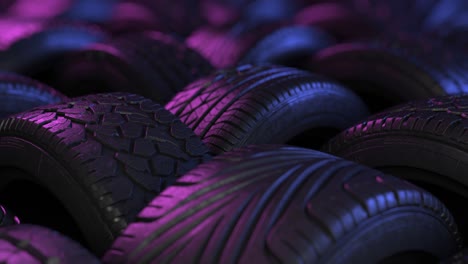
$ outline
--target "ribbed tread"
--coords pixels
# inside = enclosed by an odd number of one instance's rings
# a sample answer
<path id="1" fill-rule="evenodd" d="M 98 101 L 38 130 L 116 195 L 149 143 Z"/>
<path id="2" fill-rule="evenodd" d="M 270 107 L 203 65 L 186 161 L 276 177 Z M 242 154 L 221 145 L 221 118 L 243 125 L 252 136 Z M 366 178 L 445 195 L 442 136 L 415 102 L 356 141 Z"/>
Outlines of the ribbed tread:
<path id="1" fill-rule="evenodd" d="M 367 225 L 367 221 L 398 210 L 421 210 L 442 222 L 446 233 L 450 234 L 450 244 L 460 246 L 460 237 L 448 211 L 438 200 L 427 192 L 404 181 L 357 164 L 320 152 L 288 146 L 263 145 L 251 146 L 220 155 L 191 171 L 153 200 L 139 215 L 137 220 L 128 227 L 114 243 L 103 259 L 104 263 L 201 263 L 322 263 L 323 258 L 340 247 L 341 243 Z"/>
<path id="2" fill-rule="evenodd" d="M 249 144 L 272 143 L 283 143 L 295 136 L 315 127 L 333 127 L 340 130 L 367 115 L 367 111 L 363 102 L 354 94 L 338 84 L 325 78 L 300 70 L 285 67 L 244 65 L 236 68 L 227 69 L 196 81 L 177 94 L 165 107 L 176 115 L 196 133 L 210 148 L 212 152 L 218 153 Z"/>

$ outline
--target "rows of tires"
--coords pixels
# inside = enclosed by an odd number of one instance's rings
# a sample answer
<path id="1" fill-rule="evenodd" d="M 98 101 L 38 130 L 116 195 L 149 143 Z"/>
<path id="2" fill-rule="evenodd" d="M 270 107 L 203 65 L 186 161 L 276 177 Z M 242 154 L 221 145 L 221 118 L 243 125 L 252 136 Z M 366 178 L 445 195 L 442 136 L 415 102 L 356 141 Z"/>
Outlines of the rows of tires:
<path id="1" fill-rule="evenodd" d="M 468 68 L 464 19 L 468 4 L 457 0 L 406 1 L 236 0 L 168 1 L 124 0 L 76 1 L 49 0 L 46 8 L 32 0 L 0 1 L 0 263 L 387 263 L 468 263 L 468 253 L 465 249 L 468 218 L 464 205 L 468 202 L 468 103 Z"/>

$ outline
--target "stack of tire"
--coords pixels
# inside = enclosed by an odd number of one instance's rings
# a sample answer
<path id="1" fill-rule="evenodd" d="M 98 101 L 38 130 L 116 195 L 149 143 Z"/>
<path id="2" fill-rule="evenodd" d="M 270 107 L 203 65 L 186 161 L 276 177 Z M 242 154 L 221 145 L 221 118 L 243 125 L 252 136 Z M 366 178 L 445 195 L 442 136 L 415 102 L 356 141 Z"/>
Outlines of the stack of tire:
<path id="1" fill-rule="evenodd" d="M 468 217 L 464 206 L 468 200 L 468 70 L 464 15 L 468 10 L 467 2 L 454 0 L 407 1 L 401 0 L 240 0 L 157 0 L 49 0 L 42 4 L 32 0 L 0 1 L 0 223 L 0 263 L 9 263 L 347 263 L 468 263 L 466 244 Z"/>

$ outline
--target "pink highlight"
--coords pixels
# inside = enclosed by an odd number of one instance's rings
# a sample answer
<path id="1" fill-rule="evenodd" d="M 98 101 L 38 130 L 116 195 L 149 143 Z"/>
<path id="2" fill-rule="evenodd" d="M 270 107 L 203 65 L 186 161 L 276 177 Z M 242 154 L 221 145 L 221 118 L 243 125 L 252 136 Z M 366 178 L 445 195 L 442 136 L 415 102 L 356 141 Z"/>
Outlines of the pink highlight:
<path id="1" fill-rule="evenodd" d="M 17 0 L 15 4 L 10 8 L 9 13 L 10 15 L 18 17 L 34 18 L 39 19 L 52 18 L 57 16 L 64 12 L 69 8 L 71 4 L 71 0 Z"/>

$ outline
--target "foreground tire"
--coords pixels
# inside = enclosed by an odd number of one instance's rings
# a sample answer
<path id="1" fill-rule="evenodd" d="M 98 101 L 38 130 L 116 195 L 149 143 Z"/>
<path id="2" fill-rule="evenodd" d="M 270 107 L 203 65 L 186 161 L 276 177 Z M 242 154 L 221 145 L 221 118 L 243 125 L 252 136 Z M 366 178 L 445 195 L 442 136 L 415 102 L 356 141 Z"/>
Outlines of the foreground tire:
<path id="1" fill-rule="evenodd" d="M 450 214 L 444 206 L 431 194 L 411 184 L 380 172 L 321 152 L 286 146 L 265 146 L 252 146 L 221 155 L 191 171 L 178 180 L 177 184 L 167 189 L 140 212 L 136 222 L 132 223 L 114 243 L 103 258 L 104 263 L 297 263 L 378 263 L 392 256 L 396 263 L 428 263 L 451 255 L 461 246 L 459 234 Z"/>
<path id="2" fill-rule="evenodd" d="M 38 226 L 21 224 L 21 225 L 0 228 L 0 262 L 7 264 L 30 264 L 55 263 L 78 264 L 82 263 L 97 264 L 101 263 L 98 259 L 78 244 L 70 239 L 65 237 L 57 232 Z"/>
<path id="3" fill-rule="evenodd" d="M 0 122 L 0 186 L 7 192 L 10 185 L 18 181 L 34 182 L 50 191 L 62 204 L 76 222 L 90 247 L 97 255 L 102 254 L 114 239 L 149 201 L 182 174 L 208 158 L 207 149 L 191 130 L 161 106 L 140 96 L 120 93 L 92 95 L 73 99 L 70 102 L 42 107 L 13 116 Z M 36 194 L 22 192 L 20 187 L 13 201 L 29 199 Z M 28 217 L 28 211 L 38 211 L 30 208 L 23 208 L 23 214 Z M 19 209 L 12 207 L 22 219 Z M 41 219 L 47 216 L 37 215 Z"/>
<path id="4" fill-rule="evenodd" d="M 412 100 L 422 99 L 442 95 L 468 93 L 468 88 L 464 84 L 467 80 L 468 66 L 464 55 L 455 54 L 456 50 L 447 50 L 434 41 L 418 40 L 401 36 L 383 37 L 374 42 L 356 42 L 339 44 L 322 50 L 315 55 L 308 69 L 312 71 L 326 75 L 345 84 L 362 96 L 374 113 L 387 107 Z"/>
<path id="5" fill-rule="evenodd" d="M 8 72 L 0 72 L 0 103 L 0 118 L 3 118 L 13 114 L 25 111 L 37 106 L 57 103 L 69 100 L 66 96 L 55 90 L 32 79 Z"/>
<path id="6" fill-rule="evenodd" d="M 67 95 L 76 96 L 100 92 L 127 92 L 139 94 L 161 103 L 167 102 L 178 92 L 191 82 L 210 73 L 214 69 L 203 57 L 168 35 L 157 32 L 144 32 L 123 36 L 107 42 L 99 43 L 69 54 L 60 61 L 56 62 L 49 74 L 50 78 L 47 82 L 60 89 Z"/>
<path id="7" fill-rule="evenodd" d="M 409 103 L 391 108 L 386 111 L 370 117 L 365 121 L 350 128 L 338 135 L 325 146 L 324 150 L 347 159 L 359 162 L 378 169 L 415 182 L 429 189 L 441 199 L 450 209 L 464 234 L 467 230 L 464 224 L 468 219 L 464 205 L 468 198 L 468 179 L 465 174 L 468 169 L 468 141 L 467 137 L 468 123 L 468 96 L 447 96 Z"/>
<path id="8" fill-rule="evenodd" d="M 285 67 L 244 65 L 237 68 L 221 71 L 208 77 L 197 80 L 180 92 L 167 104 L 166 108 L 177 116 L 194 131 L 208 146 L 212 153 L 220 153 L 239 147 L 251 144 L 270 143 L 284 143 L 297 138 L 296 143 L 306 147 L 321 146 L 322 136 L 331 136 L 324 133 L 319 133 L 321 129 L 334 133 L 343 129 L 366 116 L 367 110 L 364 104 L 356 95 L 334 82 L 307 72 Z"/>

